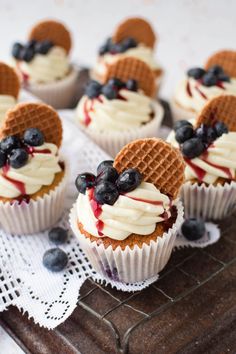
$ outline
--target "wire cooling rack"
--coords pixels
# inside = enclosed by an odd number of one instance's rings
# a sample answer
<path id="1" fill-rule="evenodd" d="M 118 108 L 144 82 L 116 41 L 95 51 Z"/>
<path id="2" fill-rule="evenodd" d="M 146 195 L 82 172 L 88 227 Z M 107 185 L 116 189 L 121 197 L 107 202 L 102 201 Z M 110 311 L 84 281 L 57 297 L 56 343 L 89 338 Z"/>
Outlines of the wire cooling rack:
<path id="1" fill-rule="evenodd" d="M 140 292 L 132 294 L 128 293 L 122 293 L 110 288 L 95 283 L 91 280 L 88 280 L 87 289 L 79 299 L 78 305 L 105 325 L 111 331 L 115 344 L 114 352 L 122 353 L 124 354 L 129 352 L 129 343 L 131 335 L 135 330 L 139 329 L 148 321 L 155 317 L 158 319 L 158 316 L 178 302 L 194 292 L 222 272 L 233 263 L 236 262 L 236 236 L 233 229 L 236 214 L 234 217 L 224 221 L 224 229 L 220 241 L 216 244 L 205 249 L 194 249 L 186 248 L 174 254 L 165 270 L 161 274 L 159 280 L 147 289 Z M 121 322 L 121 320 L 124 308 L 130 315 Z"/>

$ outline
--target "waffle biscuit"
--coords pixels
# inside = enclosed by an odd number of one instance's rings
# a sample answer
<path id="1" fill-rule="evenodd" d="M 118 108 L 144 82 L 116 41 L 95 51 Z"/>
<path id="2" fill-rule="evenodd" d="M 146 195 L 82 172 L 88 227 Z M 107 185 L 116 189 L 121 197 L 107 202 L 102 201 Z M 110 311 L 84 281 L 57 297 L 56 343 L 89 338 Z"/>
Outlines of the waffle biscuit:
<path id="1" fill-rule="evenodd" d="M 51 41 L 54 45 L 56 45 L 65 49 L 68 54 L 70 50 L 72 45 L 71 37 L 69 32 L 65 26 L 61 23 L 53 20 L 45 20 L 47 21 L 42 21 L 36 24 L 32 29 L 28 36 L 29 40 L 31 40 L 42 41 L 47 40 Z"/>
<path id="2" fill-rule="evenodd" d="M 25 130 L 29 128 L 37 128 L 41 130 L 44 135 L 45 141 L 49 143 L 53 143 L 60 147 L 62 140 L 62 125 L 59 117 L 56 111 L 51 107 L 45 104 L 41 103 L 20 103 L 12 109 L 7 112 L 6 117 L 0 130 L 0 139 L 4 138 L 11 135 L 18 135 L 22 136 Z"/>
<path id="3" fill-rule="evenodd" d="M 236 51 L 230 50 L 222 50 L 212 55 L 207 61 L 204 68 L 208 70 L 211 67 L 215 65 L 219 65 L 223 68 L 225 73 L 231 77 L 235 77 L 236 79 Z"/>
<path id="4" fill-rule="evenodd" d="M 236 131 L 236 96 L 230 95 L 223 95 L 212 99 L 204 106 L 198 117 L 196 123 L 196 125 L 198 128 L 201 124 L 212 125 L 217 121 L 220 121 L 225 123 L 230 131 Z"/>
<path id="5" fill-rule="evenodd" d="M 118 171 L 119 173 L 129 168 L 135 168 L 142 174 L 144 181 L 152 183 L 163 193 L 174 199 L 178 196 L 180 188 L 184 181 L 184 174 L 185 164 L 182 155 L 179 150 L 173 147 L 168 143 L 160 139 L 154 138 L 149 138 L 145 139 L 138 139 L 126 145 L 117 155 L 114 162 L 114 166 Z"/>
<path id="6" fill-rule="evenodd" d="M 130 37 L 134 39 L 139 43 L 142 43 L 148 47 L 153 48 L 155 44 L 156 38 L 155 34 L 150 24 L 145 20 L 141 18 L 129 18 L 120 23 L 120 24 L 115 31 L 112 37 L 112 39 L 114 43 L 118 43 L 125 39 Z"/>
<path id="7" fill-rule="evenodd" d="M 112 78 L 117 78 L 125 82 L 129 79 L 133 79 L 137 81 L 139 88 L 143 90 L 146 95 L 152 97 L 155 95 L 156 90 L 155 79 L 155 75 L 151 68 L 147 64 L 140 60 L 136 58 L 132 57 L 128 57 L 117 60 L 114 64 L 108 66 L 106 73 L 104 77 L 104 82 L 106 82 Z"/>
<path id="8" fill-rule="evenodd" d="M 20 87 L 20 82 L 18 77 L 14 69 L 6 64 L 2 62 L 0 62 L 0 95 L 9 95 L 14 97 L 17 99 L 19 93 Z"/>
<path id="9" fill-rule="evenodd" d="M 133 249 L 137 245 L 141 249 L 144 243 L 149 245 L 151 241 L 156 241 L 158 237 L 162 237 L 164 233 L 168 231 L 168 229 L 172 227 L 176 220 L 177 216 L 176 209 L 172 207 L 171 213 L 171 217 L 167 220 L 160 223 L 157 223 L 154 232 L 148 235 L 139 235 L 133 233 L 123 240 L 118 240 L 112 239 L 108 237 L 96 237 L 87 232 L 83 227 L 82 223 L 78 222 L 78 227 L 80 231 L 85 237 L 90 239 L 91 242 L 96 242 L 98 246 L 99 244 L 103 244 L 107 249 L 110 245 L 114 251 L 119 246 L 123 251 L 127 247 Z"/>

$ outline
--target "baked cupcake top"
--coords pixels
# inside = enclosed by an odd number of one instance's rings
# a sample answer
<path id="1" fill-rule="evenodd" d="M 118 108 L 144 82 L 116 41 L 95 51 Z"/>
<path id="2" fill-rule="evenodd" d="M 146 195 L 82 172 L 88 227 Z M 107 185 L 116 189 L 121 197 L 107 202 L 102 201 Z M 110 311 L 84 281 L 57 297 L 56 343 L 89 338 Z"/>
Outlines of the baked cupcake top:
<path id="1" fill-rule="evenodd" d="M 15 65 L 19 72 L 24 84 L 31 83 L 51 83 L 63 78 L 68 74 L 70 66 L 68 57 L 71 47 L 71 37 L 69 32 L 65 26 L 61 23 L 53 20 L 46 20 L 38 23 L 32 28 L 28 36 L 28 41 L 24 45 L 18 42 L 13 45 L 12 50 L 12 55 L 14 59 Z"/>
<path id="2" fill-rule="evenodd" d="M 0 128 L 2 124 L 6 114 L 7 110 L 13 107 L 17 102 L 18 97 L 20 89 L 20 84 L 19 79 L 14 69 L 2 62 L 0 62 Z"/>
<path id="3" fill-rule="evenodd" d="M 52 108 L 44 104 L 27 103 L 17 104 L 16 107 L 8 111 L 2 127 L 0 130 L 0 199 L 17 199 L 21 198 L 26 199 L 39 191 L 44 186 L 50 186 L 53 182 L 56 174 L 62 171 L 63 167 L 60 163 L 58 152 L 61 143 L 62 131 L 61 123 L 58 115 Z"/>
<path id="4" fill-rule="evenodd" d="M 90 129 L 103 132 L 104 131 L 127 131 L 140 126 L 150 121 L 156 114 L 152 97 L 155 90 L 155 78 L 151 69 L 143 62 L 137 59 L 131 57 L 118 60 L 108 68 L 106 75 L 106 80 L 105 84 L 101 84 L 93 80 L 88 83 L 85 94 L 79 102 L 76 113 L 76 120 L 81 124 Z"/>
<path id="5" fill-rule="evenodd" d="M 236 95 L 236 51 L 220 51 L 209 58 L 205 64 L 205 68 L 195 67 L 188 70 L 185 79 L 181 81 L 177 88 L 175 95 L 175 101 L 183 108 L 197 112 L 201 110 L 208 100 L 220 95 L 227 94 Z"/>
<path id="6" fill-rule="evenodd" d="M 213 184 L 220 182 L 235 180 L 236 176 L 236 97 L 231 95 L 223 95 L 215 98 L 206 104 L 196 120 L 191 122 L 187 121 L 178 121 L 175 126 L 175 131 L 170 134 L 167 140 L 176 147 L 180 148 L 186 162 L 185 177 L 186 181 L 196 180 L 200 183 Z"/>
<path id="7" fill-rule="evenodd" d="M 184 163 L 180 153 L 169 144 L 159 139 L 151 138 L 153 139 L 142 139 L 134 141 L 125 146 L 116 157 L 114 161 L 103 161 L 98 167 L 96 176 L 90 173 L 79 174 L 76 180 L 76 184 L 79 194 L 76 205 L 77 210 L 78 224 L 82 224 L 83 230 L 93 236 L 98 238 L 107 237 L 111 239 L 121 241 L 127 239 L 131 234 L 144 235 L 152 234 L 156 228 L 157 223 L 163 222 L 167 220 L 171 217 L 171 208 L 174 204 L 177 197 L 181 184 L 183 183 Z"/>
<path id="8" fill-rule="evenodd" d="M 111 38 L 108 38 L 104 44 L 99 49 L 99 57 L 94 70 L 98 77 L 103 77 L 107 67 L 119 59 L 129 57 L 131 56 L 144 61 L 156 74 L 160 75 L 161 71 L 160 65 L 156 61 L 154 57 L 153 52 L 156 40 L 156 36 L 150 24 L 142 18 L 128 18 L 118 25 Z"/>

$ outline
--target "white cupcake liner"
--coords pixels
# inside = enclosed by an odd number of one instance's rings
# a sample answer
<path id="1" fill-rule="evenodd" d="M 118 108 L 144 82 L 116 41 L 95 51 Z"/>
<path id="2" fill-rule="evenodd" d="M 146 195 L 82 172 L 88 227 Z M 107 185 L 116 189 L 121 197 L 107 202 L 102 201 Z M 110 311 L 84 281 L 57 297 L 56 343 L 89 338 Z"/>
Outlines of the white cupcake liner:
<path id="1" fill-rule="evenodd" d="M 95 131 L 80 125 L 83 131 L 98 145 L 105 151 L 111 155 L 109 156 L 115 157 L 117 153 L 121 150 L 121 148 L 131 141 L 141 138 L 147 138 L 157 136 L 158 130 L 164 115 L 164 109 L 159 103 L 155 102 L 154 104 L 155 116 L 151 121 L 141 126 L 128 131 L 119 131 L 115 132 L 111 131 L 101 132 Z"/>
<path id="2" fill-rule="evenodd" d="M 176 103 L 174 99 L 173 98 L 170 102 L 171 110 L 173 117 L 173 118 L 175 121 L 180 120 L 188 120 L 197 118 L 198 113 L 194 111 L 186 109 L 185 109 L 181 107 Z"/>
<path id="3" fill-rule="evenodd" d="M 25 87 L 25 89 L 35 96 L 41 99 L 41 100 L 57 109 L 70 108 L 73 102 L 76 92 L 78 84 L 78 70 L 76 67 L 72 66 L 69 74 L 64 78 L 52 83 L 38 84 L 30 84 Z"/>
<path id="4" fill-rule="evenodd" d="M 114 251 L 111 246 L 105 248 L 103 244 L 97 245 L 97 243 L 91 241 L 82 234 L 80 233 L 77 223 L 76 203 L 72 208 L 70 214 L 70 223 L 72 230 L 78 239 L 81 247 L 91 263 L 93 267 L 98 273 L 106 278 L 125 283 L 132 283 L 146 280 L 158 274 L 168 262 L 174 246 L 177 232 L 183 220 L 183 208 L 182 204 L 179 200 L 176 205 L 177 209 L 177 217 L 176 221 L 171 228 L 155 241 L 151 241 L 150 245 L 144 244 L 140 249 L 136 244 L 133 250 L 128 247 L 123 250 L 118 246 Z"/>
<path id="5" fill-rule="evenodd" d="M 205 220 L 220 220 L 232 214 L 236 208 L 236 182 L 226 183 L 223 185 L 218 184 L 218 186 L 201 184 L 200 186 L 196 183 L 186 182 L 181 189 L 181 198 L 184 205 L 185 217 L 188 218 L 193 217 L 197 218 L 201 218 Z"/>
<path id="6" fill-rule="evenodd" d="M 0 202 L 0 226 L 3 230 L 12 234 L 34 234 L 45 230 L 51 227 L 60 219 L 65 207 L 66 185 L 68 166 L 65 164 L 65 174 L 62 180 L 55 189 L 35 200 L 30 200 L 28 203 L 23 200 L 20 204 L 18 201 L 8 202 Z"/>

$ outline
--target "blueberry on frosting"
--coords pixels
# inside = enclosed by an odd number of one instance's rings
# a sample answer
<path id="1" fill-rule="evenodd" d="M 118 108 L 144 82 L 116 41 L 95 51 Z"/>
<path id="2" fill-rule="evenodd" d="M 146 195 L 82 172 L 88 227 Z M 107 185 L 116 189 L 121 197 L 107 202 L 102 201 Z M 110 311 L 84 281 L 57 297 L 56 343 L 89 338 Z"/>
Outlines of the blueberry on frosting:
<path id="1" fill-rule="evenodd" d="M 216 85 L 221 82 L 230 82 L 230 77 L 225 73 L 223 68 L 219 65 L 215 65 L 211 67 L 206 71 L 205 69 L 197 67 L 196 68 L 192 68 L 187 71 L 187 76 L 191 78 L 193 78 L 198 81 L 203 85 L 207 87 L 215 86 Z"/>

